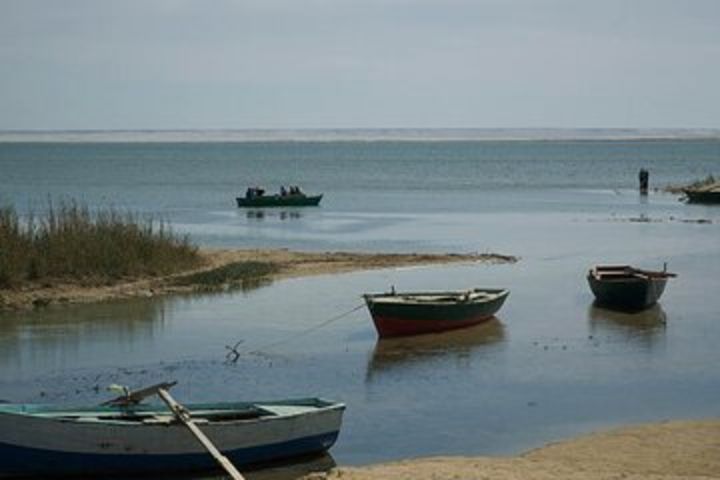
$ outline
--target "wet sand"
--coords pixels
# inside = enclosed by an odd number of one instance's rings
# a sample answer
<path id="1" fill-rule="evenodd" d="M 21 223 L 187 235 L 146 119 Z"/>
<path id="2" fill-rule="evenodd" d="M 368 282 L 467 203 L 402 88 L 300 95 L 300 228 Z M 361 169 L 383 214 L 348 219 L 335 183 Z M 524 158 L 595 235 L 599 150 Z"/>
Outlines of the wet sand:
<path id="1" fill-rule="evenodd" d="M 206 249 L 200 251 L 204 266 L 198 269 L 182 272 L 169 276 L 137 279 L 110 285 L 87 285 L 73 282 L 45 285 L 33 285 L 13 290 L 0 290 L 0 309 L 19 309 L 45 306 L 53 304 L 88 303 L 124 298 L 149 297 L 174 293 L 188 293 L 201 289 L 204 285 L 173 285 L 171 281 L 179 276 L 210 270 L 237 262 L 255 261 L 268 262 L 276 267 L 277 272 L 265 278 L 272 280 L 294 277 L 348 272 L 352 271 L 424 265 L 469 262 L 502 263 L 512 263 L 518 260 L 513 256 L 489 253 L 445 254 L 419 254 L 415 253 L 399 254 L 332 252 L 301 252 L 284 249 Z"/>
<path id="2" fill-rule="evenodd" d="M 342 467 L 325 474 L 313 474 L 306 478 L 319 479 L 373 480 L 377 479 L 400 480 L 460 479 L 467 480 L 565 479 L 588 480 L 625 479 L 683 479 L 720 478 L 720 419 L 711 419 L 702 421 L 677 421 L 626 427 L 550 444 L 514 457 L 439 457 L 412 459 L 364 467 Z"/>

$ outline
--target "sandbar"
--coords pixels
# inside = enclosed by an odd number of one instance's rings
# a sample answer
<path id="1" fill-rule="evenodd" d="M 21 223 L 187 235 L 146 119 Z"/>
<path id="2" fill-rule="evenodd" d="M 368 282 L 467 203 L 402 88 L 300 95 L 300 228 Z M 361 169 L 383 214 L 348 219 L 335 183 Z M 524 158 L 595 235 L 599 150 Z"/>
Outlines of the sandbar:
<path id="1" fill-rule="evenodd" d="M 345 252 L 303 252 L 284 249 L 203 249 L 199 252 L 202 258 L 202 267 L 168 276 L 135 279 L 117 282 L 109 285 L 93 285 L 86 282 L 54 282 L 50 284 L 31 284 L 21 288 L 0 290 L 0 309 L 17 309 L 42 307 L 53 304 L 64 304 L 87 303 L 135 297 L 151 297 L 176 293 L 188 293 L 201 290 L 203 285 L 177 285 L 172 282 L 173 278 L 191 273 L 207 271 L 238 262 L 257 261 L 270 263 L 277 267 L 275 273 L 268 276 L 268 280 L 324 274 L 333 274 L 353 271 L 439 264 L 482 262 L 480 263 L 513 263 L 518 260 L 514 256 L 491 253 L 443 253 L 437 254 L 415 253 L 367 253 Z"/>

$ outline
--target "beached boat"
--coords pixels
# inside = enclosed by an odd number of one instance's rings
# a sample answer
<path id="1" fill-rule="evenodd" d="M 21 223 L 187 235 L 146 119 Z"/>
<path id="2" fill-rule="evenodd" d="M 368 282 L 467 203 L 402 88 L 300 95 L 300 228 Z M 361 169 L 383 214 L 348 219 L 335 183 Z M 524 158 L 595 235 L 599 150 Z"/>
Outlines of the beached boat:
<path id="1" fill-rule="evenodd" d="M 36 476 L 122 474 L 215 469 L 215 461 L 179 419 L 164 406 L 140 405 L 117 405 L 75 408 L 20 404 L 0 404 L 0 476 Z M 185 406 L 192 414 L 192 420 L 227 458 L 237 466 L 274 461 L 307 454 L 324 452 L 334 444 L 339 433 L 344 405 L 315 398 L 269 402 L 196 404 Z"/>
<path id="2" fill-rule="evenodd" d="M 364 297 L 379 336 L 388 337 L 440 332 L 475 325 L 492 318 L 502 305 L 509 294 L 507 289 L 482 289 L 478 288 L 464 291 L 430 292 L 394 292 L 379 294 L 366 294 Z"/>
<path id="3" fill-rule="evenodd" d="M 683 190 L 688 203 L 716 204 L 720 204 L 720 185 L 717 183 L 713 189 L 687 189 Z"/>
<path id="4" fill-rule="evenodd" d="M 665 288 L 668 278 L 676 277 L 676 274 L 664 271 L 652 271 L 639 269 L 626 265 L 599 265 L 590 269 L 587 275 L 588 282 L 598 304 L 604 306 L 632 310 L 639 310 L 647 308 L 655 304 L 661 296 Z"/>

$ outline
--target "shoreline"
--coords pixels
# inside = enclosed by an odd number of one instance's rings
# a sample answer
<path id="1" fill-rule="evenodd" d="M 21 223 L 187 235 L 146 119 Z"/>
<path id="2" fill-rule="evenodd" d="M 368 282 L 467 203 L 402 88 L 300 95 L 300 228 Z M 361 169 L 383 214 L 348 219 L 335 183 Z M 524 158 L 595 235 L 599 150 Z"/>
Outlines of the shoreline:
<path id="1" fill-rule="evenodd" d="M 625 426 L 588 434 L 565 440 L 550 443 L 515 456 L 460 456 L 424 457 L 358 467 L 337 467 L 326 473 L 313 473 L 303 478 L 309 480 L 339 479 L 352 480 L 373 480 L 377 479 L 398 480 L 438 480 L 443 479 L 482 480 L 535 480 L 567 479 L 580 480 L 638 479 L 659 479 L 720 478 L 720 417 L 702 420 L 681 420 Z"/>
<path id="2" fill-rule="evenodd" d="M 185 129 L 67 129 L 0 130 L 0 143 L 102 143 L 115 142 L 128 143 L 149 142 L 206 143 L 227 142 L 238 143 L 261 142 L 436 142 L 491 142 L 496 141 L 509 142 L 630 141 L 712 141 L 720 139 L 720 128 L 546 128 L 476 128 L 470 127 L 448 128 L 418 128 L 398 127 L 394 128 L 295 128 Z"/>
<path id="3" fill-rule="evenodd" d="M 284 249 L 201 249 L 202 267 L 165 276 L 131 279 L 107 285 L 86 285 L 79 281 L 60 282 L 48 285 L 31 284 L 21 288 L 0 290 L 0 310 L 20 310 L 62 304 L 92 303 L 121 299 L 151 297 L 173 294 L 209 291 L 207 285 L 196 283 L 179 285 L 173 280 L 192 274 L 212 271 L 232 264 L 246 262 L 264 262 L 273 266 L 274 272 L 251 279 L 275 281 L 283 279 L 317 275 L 345 273 L 353 271 L 457 263 L 514 263 L 518 261 L 517 257 L 492 253 L 447 253 L 441 254 L 395 253 L 315 252 L 303 252 Z M 228 289 L 228 285 L 211 286 L 211 290 Z"/>

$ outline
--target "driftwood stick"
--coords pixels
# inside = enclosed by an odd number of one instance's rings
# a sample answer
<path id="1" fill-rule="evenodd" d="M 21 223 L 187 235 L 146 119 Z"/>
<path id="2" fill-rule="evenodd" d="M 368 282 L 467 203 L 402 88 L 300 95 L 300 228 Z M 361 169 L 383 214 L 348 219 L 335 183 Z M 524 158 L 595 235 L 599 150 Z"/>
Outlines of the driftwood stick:
<path id="1" fill-rule="evenodd" d="M 233 480 L 246 480 L 230 461 L 230 460 L 221 453 L 210 440 L 192 420 L 190 413 L 186 408 L 181 405 L 163 388 L 158 388 L 157 393 L 161 399 L 166 403 L 177 419 L 185 425 L 202 445 L 213 457 L 224 470 L 231 476 Z"/>
<path id="2" fill-rule="evenodd" d="M 236 363 L 240 357 L 241 353 L 238 348 L 245 340 L 238 340 L 233 347 L 226 345 L 225 348 L 229 351 L 226 355 L 226 361 L 229 363 Z"/>

